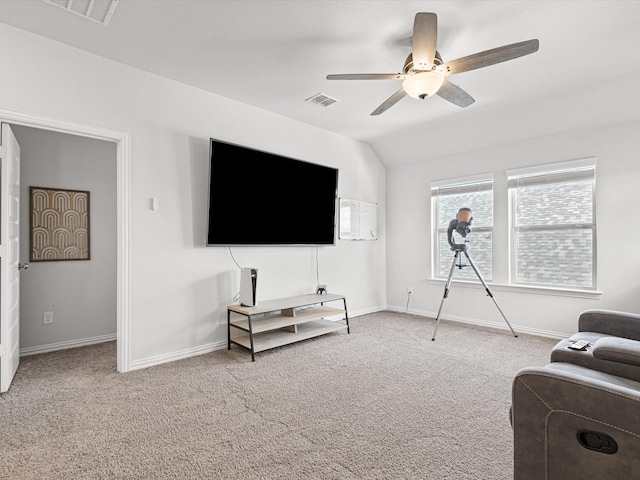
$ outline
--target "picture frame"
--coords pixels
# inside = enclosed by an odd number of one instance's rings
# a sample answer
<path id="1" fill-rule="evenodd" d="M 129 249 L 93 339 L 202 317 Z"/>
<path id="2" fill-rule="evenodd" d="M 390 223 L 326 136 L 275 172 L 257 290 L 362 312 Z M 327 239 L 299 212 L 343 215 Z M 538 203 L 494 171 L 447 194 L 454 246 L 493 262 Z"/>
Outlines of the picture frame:
<path id="1" fill-rule="evenodd" d="M 90 260 L 90 191 L 30 186 L 30 262 Z"/>

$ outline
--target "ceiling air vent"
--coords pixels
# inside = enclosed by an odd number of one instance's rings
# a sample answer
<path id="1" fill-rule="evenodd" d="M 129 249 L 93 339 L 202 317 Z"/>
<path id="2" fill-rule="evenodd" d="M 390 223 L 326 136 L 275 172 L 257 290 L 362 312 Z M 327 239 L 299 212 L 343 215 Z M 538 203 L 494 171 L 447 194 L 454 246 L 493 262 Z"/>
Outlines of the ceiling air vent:
<path id="1" fill-rule="evenodd" d="M 328 96 L 322 93 L 319 93 L 305 100 L 306 102 L 320 106 L 327 107 L 339 101 L 339 100 Z"/>
<path id="2" fill-rule="evenodd" d="M 106 27 L 109 23 L 114 12 L 120 0 L 41 0 L 45 3 L 56 6 L 64 10 L 100 24 Z"/>

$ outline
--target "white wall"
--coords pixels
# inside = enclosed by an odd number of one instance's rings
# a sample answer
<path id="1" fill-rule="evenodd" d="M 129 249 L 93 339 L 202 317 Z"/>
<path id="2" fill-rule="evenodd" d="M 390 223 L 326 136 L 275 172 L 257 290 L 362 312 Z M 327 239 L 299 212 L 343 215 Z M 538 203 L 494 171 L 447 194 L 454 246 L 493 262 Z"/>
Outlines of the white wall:
<path id="1" fill-rule="evenodd" d="M 640 121 L 585 128 L 502 145 L 392 168 L 387 170 L 388 302 L 391 308 L 405 311 L 407 298 L 406 288 L 413 285 L 414 293 L 410 300 L 409 311 L 430 316 L 436 316 L 444 291 L 444 282 L 430 281 L 431 263 L 431 213 L 429 183 L 433 181 L 491 172 L 495 172 L 494 235 L 494 285 L 489 285 L 497 301 L 516 331 L 562 336 L 576 331 L 578 312 L 591 307 L 640 312 L 640 255 L 637 250 L 640 226 L 635 210 L 639 200 L 640 166 L 638 159 Z M 598 299 L 525 292 L 499 286 L 508 283 L 508 238 L 506 180 L 505 170 L 587 157 L 598 157 L 596 174 L 597 262 L 597 290 L 603 293 Z M 468 287 L 454 282 L 443 308 L 443 318 L 491 324 L 501 328 L 508 328 L 495 306 L 481 286 Z"/>
<path id="2" fill-rule="evenodd" d="M 379 240 L 374 242 L 338 242 L 337 246 L 319 248 L 320 280 L 332 292 L 346 294 L 351 315 L 378 310 L 386 306 L 385 222 L 385 170 L 369 146 L 212 94 L 133 69 L 0 24 L 0 63 L 8 74 L 0 76 L 0 108 L 130 133 L 132 138 L 130 263 L 131 267 L 131 366 L 147 365 L 182 352 L 201 351 L 226 344 L 226 308 L 238 289 L 239 271 L 226 248 L 205 248 L 206 195 L 208 172 L 208 140 L 212 137 L 339 168 L 339 195 L 379 203 Z M 239 264 L 260 269 L 259 300 L 313 292 L 316 286 L 315 249 L 309 247 L 236 248 L 232 251 Z M 152 212 L 148 199 L 158 196 L 160 209 Z"/>
<path id="3" fill-rule="evenodd" d="M 29 269 L 21 272 L 20 305 L 20 345 L 22 353 L 39 352 L 81 342 L 86 343 L 116 337 L 116 143 L 19 126 L 12 127 L 21 148 L 21 197 L 20 214 L 21 226 L 20 257 L 22 262 L 29 262 L 29 186 L 90 191 L 90 260 L 76 261 L 30 262 Z M 54 323 L 44 325 L 42 319 L 44 311 L 54 311 Z"/>

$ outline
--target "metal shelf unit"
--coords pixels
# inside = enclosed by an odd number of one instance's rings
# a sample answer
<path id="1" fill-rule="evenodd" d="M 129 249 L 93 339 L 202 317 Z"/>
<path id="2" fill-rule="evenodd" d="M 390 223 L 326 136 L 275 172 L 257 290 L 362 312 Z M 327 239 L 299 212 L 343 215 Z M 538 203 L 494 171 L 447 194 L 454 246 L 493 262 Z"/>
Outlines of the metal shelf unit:
<path id="1" fill-rule="evenodd" d="M 345 296 L 337 294 L 311 294 L 272 300 L 264 301 L 255 306 L 229 305 L 227 309 L 228 329 L 228 350 L 233 343 L 251 350 L 252 361 L 255 361 L 255 353 L 275 348 L 340 330 L 345 329 L 350 333 L 349 323 Z M 330 307 L 325 304 L 342 300 L 343 308 Z M 344 314 L 344 319 L 333 321 L 325 318 Z M 232 321 L 232 313 L 236 317 Z M 243 317 L 237 319 L 238 314 Z"/>

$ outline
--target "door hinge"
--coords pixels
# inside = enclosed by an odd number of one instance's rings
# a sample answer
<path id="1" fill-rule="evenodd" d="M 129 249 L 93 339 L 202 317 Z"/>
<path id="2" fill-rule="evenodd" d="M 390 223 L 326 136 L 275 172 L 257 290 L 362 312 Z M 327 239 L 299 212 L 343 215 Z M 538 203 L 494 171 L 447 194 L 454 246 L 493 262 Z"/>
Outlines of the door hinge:
<path id="1" fill-rule="evenodd" d="M 2 344 L 0 344 L 0 356 L 5 356 L 6 352 L 6 349 L 4 345 Z"/>
<path id="2" fill-rule="evenodd" d="M 7 148 L 4 146 L 0 146 L 0 158 L 6 158 L 7 152 Z"/>

